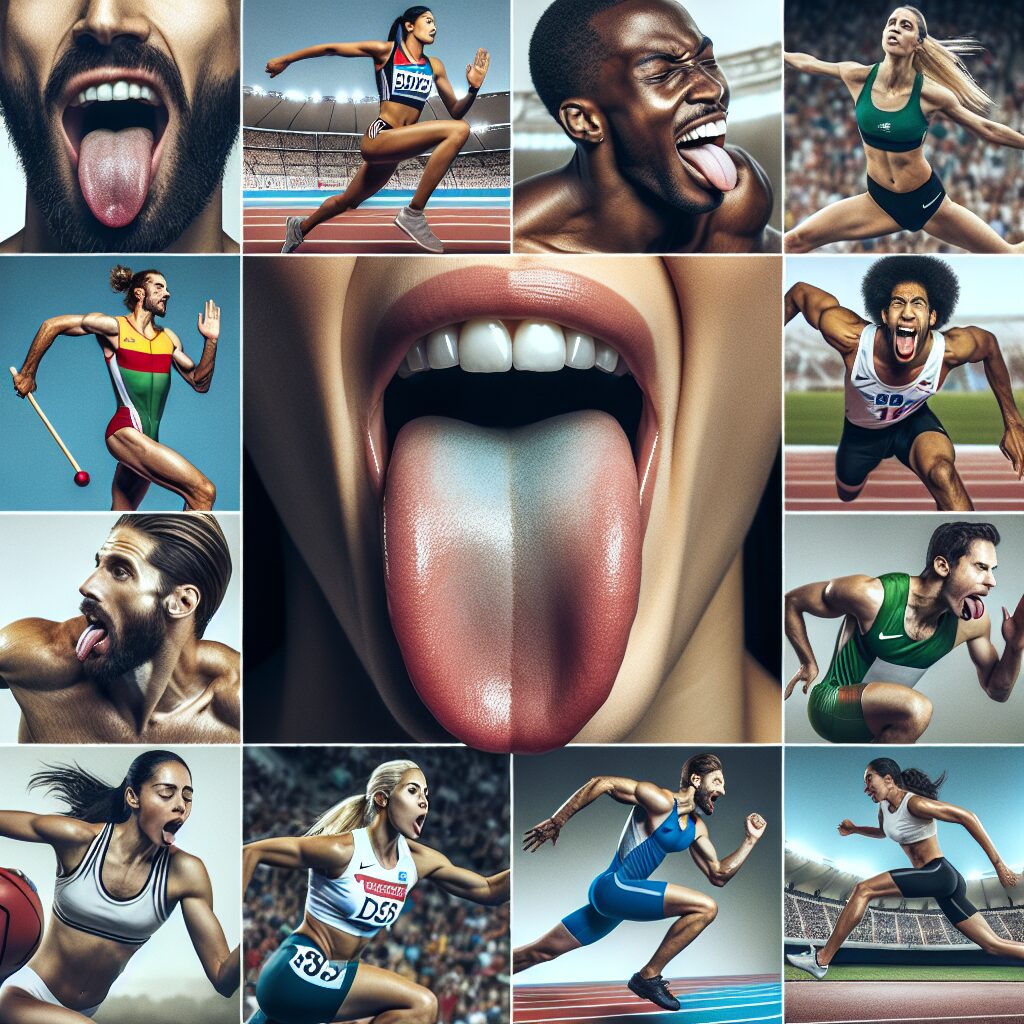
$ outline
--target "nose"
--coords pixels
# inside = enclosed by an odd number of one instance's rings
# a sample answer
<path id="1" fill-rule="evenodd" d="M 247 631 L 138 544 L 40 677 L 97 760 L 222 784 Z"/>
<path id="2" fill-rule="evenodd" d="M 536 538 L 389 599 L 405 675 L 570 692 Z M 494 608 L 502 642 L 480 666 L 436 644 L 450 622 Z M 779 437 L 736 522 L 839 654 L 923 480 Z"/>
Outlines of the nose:
<path id="1" fill-rule="evenodd" d="M 138 12 L 138 3 L 127 0 L 88 0 L 81 18 L 74 25 L 72 31 L 73 39 L 77 43 L 86 38 L 91 38 L 102 46 L 109 46 L 118 38 L 127 36 L 142 42 L 148 39 L 151 28 L 148 20 Z"/>
<path id="2" fill-rule="evenodd" d="M 82 596 L 98 600 L 98 596 L 95 584 L 99 573 L 98 567 L 79 587 L 79 592 Z"/>
<path id="3" fill-rule="evenodd" d="M 693 104 L 699 103 L 716 104 L 728 109 L 729 101 L 729 87 L 721 70 L 696 63 L 692 71 L 686 77 L 686 83 L 684 95 L 687 102 Z"/>

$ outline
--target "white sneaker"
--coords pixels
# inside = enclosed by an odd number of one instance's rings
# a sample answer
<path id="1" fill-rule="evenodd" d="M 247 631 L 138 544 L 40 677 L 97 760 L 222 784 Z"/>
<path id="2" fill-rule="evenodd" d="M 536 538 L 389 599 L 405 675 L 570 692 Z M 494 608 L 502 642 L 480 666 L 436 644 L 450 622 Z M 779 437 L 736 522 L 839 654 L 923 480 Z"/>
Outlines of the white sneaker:
<path id="1" fill-rule="evenodd" d="M 423 211 L 405 207 L 400 210 L 394 221 L 395 225 L 405 232 L 411 239 L 428 252 L 439 254 L 444 253 L 443 245 L 431 230 Z"/>
<path id="2" fill-rule="evenodd" d="M 823 980 L 829 967 L 818 964 L 815 948 L 811 947 L 806 953 L 794 954 L 786 954 L 785 960 L 792 966 L 809 974 L 817 980 Z"/>
<path id="3" fill-rule="evenodd" d="M 304 238 L 301 228 L 303 218 L 295 216 L 286 218 L 286 235 L 284 243 L 281 250 L 283 254 L 291 253 L 303 242 Z"/>

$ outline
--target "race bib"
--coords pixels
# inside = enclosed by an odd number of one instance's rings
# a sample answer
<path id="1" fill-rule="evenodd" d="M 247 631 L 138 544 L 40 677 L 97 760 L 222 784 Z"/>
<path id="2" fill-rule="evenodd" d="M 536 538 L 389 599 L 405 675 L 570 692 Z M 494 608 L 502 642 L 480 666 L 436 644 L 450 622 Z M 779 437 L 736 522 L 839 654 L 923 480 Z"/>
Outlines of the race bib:
<path id="1" fill-rule="evenodd" d="M 304 980 L 325 988 L 339 988 L 344 982 L 347 963 L 328 960 L 315 948 L 297 945 L 289 962 L 293 972 Z"/>

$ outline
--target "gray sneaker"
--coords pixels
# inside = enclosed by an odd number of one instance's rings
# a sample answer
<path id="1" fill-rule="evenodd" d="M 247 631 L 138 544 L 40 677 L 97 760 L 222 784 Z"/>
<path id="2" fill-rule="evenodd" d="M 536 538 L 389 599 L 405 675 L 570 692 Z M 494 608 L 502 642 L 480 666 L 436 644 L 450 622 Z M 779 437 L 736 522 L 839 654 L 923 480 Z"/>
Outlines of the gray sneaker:
<path id="1" fill-rule="evenodd" d="M 431 230 L 423 211 L 415 210 L 410 207 L 406 207 L 401 209 L 395 219 L 394 223 L 421 247 L 429 252 L 439 254 L 444 253 L 443 245 Z"/>
<path id="2" fill-rule="evenodd" d="M 786 960 L 790 965 L 811 975 L 817 980 L 823 980 L 829 968 L 818 963 L 815 949 L 811 947 L 806 953 L 796 954 L 786 954 Z"/>
<path id="3" fill-rule="evenodd" d="M 293 252 L 303 242 L 304 238 L 300 225 L 304 219 L 300 217 L 295 216 L 286 218 L 286 234 L 284 243 L 281 249 L 281 253 L 285 254 Z"/>

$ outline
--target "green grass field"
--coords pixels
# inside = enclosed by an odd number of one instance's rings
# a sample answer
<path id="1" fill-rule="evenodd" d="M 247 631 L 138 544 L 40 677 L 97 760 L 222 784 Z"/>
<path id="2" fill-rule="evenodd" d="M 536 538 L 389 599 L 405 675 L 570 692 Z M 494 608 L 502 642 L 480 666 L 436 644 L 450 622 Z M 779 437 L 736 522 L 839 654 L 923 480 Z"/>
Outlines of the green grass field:
<path id="1" fill-rule="evenodd" d="M 994 396 L 988 392 L 940 394 L 929 400 L 929 406 L 943 424 L 955 444 L 998 444 L 1003 435 L 1003 425 Z M 785 397 L 785 440 L 787 444 L 838 444 L 844 416 L 844 396 L 842 391 L 787 393 Z M 1017 407 L 1024 407 L 1024 391 L 1014 391 Z"/>
<path id="2" fill-rule="evenodd" d="M 910 965 L 837 965 L 830 968 L 824 981 L 968 981 L 972 982 L 991 981 L 1024 982 L 1024 968 L 980 965 L 976 966 Z M 786 964 L 784 976 L 784 981 L 816 981 L 807 974 Z"/>

